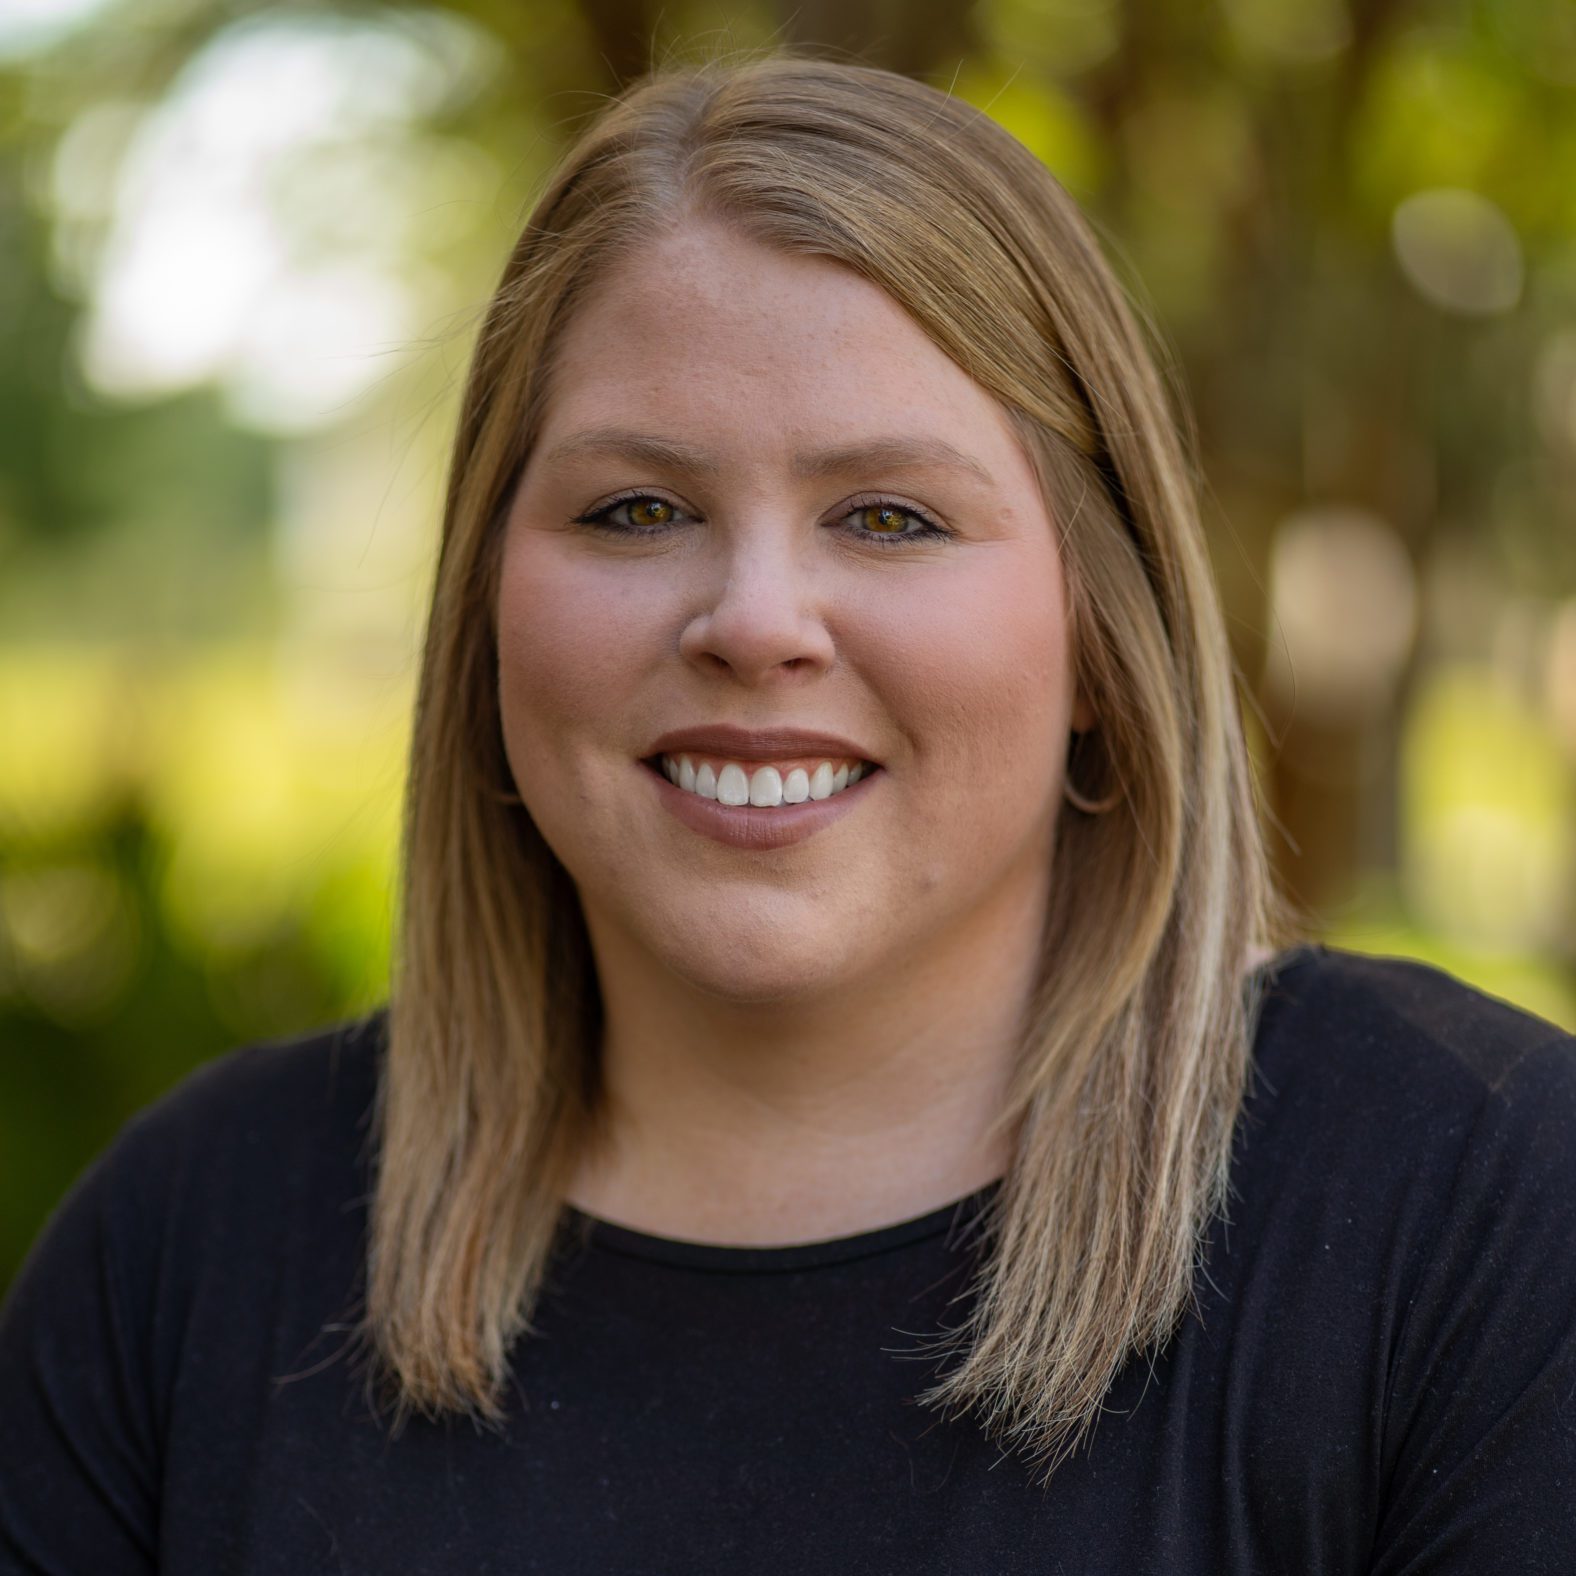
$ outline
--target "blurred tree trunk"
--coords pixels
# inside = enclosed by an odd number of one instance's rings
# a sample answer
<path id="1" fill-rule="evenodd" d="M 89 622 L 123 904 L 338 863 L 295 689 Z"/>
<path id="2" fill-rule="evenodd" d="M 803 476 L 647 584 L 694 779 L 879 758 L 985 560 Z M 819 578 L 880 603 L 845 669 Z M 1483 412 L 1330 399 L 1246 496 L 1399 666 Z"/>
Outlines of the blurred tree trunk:
<path id="1" fill-rule="evenodd" d="M 977 47 L 977 34 L 970 0 L 800 0 L 779 0 L 776 35 L 796 43 L 827 46 L 832 51 L 918 78 L 949 71 Z M 654 61 L 652 31 L 665 20 L 647 0 L 581 0 L 581 11 L 602 62 L 615 85 L 624 85 L 645 73 Z"/>
<path id="2" fill-rule="evenodd" d="M 794 42 L 821 44 L 859 56 L 863 61 L 920 78 L 951 67 L 976 50 L 978 39 L 970 0 L 804 0 L 779 6 L 783 32 Z"/>
<path id="3" fill-rule="evenodd" d="M 593 38 L 595 48 L 615 86 L 622 86 L 644 74 L 650 68 L 652 52 L 652 18 L 645 0 L 581 0 L 581 10 Z"/>

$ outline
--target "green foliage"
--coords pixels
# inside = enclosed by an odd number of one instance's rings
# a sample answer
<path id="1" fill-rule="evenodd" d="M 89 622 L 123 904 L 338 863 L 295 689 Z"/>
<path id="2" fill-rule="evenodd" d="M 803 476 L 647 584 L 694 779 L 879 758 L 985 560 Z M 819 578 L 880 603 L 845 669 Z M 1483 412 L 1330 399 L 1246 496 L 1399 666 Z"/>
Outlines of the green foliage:
<path id="1" fill-rule="evenodd" d="M 1427 957 L 1566 1023 L 1576 1022 L 1576 342 L 1576 9 L 1547 0 L 1226 1 L 1123 7 L 1110 0 L 849 0 L 841 6 L 458 1 L 420 7 L 271 8 L 184 0 L 146 12 L 127 6 L 0 71 L 0 911 L 1 1281 L 70 1180 L 128 1117 L 202 1060 L 238 1043 L 306 1029 L 377 1002 L 387 980 L 401 760 L 419 614 L 441 499 L 445 446 L 470 333 L 541 174 L 578 120 L 648 62 L 786 38 L 826 42 L 923 77 L 989 112 L 1047 162 L 1090 215 L 1197 418 L 1206 515 L 1283 872 L 1313 920 L 1339 942 Z M 1266 655 L 1285 638 L 1273 565 L 1294 511 L 1356 509 L 1399 543 L 1416 582 L 1416 639 L 1403 666 L 1353 690 L 1348 713 L 1312 716 L 1319 647 L 1291 651 L 1287 690 Z M 144 282 L 172 345 L 201 327 L 226 287 L 274 258 L 205 371 L 137 389 L 105 316 L 161 165 L 181 156 L 201 198 Z M 182 143 L 156 143 L 157 128 L 236 62 L 222 113 Z M 356 351 L 314 342 L 379 302 L 404 305 Z M 1337 605 L 1321 649 L 1355 639 Z M 252 229 L 202 228 L 235 205 Z M 209 246 L 172 296 L 157 286 Z M 373 374 L 336 393 L 352 361 Z"/>

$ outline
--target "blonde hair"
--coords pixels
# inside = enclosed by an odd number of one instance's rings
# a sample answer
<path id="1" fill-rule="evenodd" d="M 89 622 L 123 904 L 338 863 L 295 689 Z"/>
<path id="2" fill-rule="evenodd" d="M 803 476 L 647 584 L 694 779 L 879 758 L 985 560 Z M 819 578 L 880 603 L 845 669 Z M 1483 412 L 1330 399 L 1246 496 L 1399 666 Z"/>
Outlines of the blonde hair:
<path id="1" fill-rule="evenodd" d="M 1109 813 L 1060 815 L 1044 955 L 1001 1128 L 1014 1136 L 1011 1168 L 977 1223 L 981 1250 L 967 1316 L 937 1341 L 956 1361 L 918 1400 L 978 1423 L 1049 1473 L 1080 1440 L 1125 1358 L 1163 1341 L 1188 1311 L 1204 1232 L 1225 1201 L 1232 1132 L 1243 1100 L 1258 986 L 1242 972 L 1249 945 L 1281 939 L 1222 620 L 1197 514 L 1191 453 L 1130 308 L 1078 209 L 1047 169 L 986 115 L 928 86 L 883 70 L 779 50 L 657 71 L 608 103 L 557 164 L 509 259 L 480 331 L 455 440 L 409 768 L 401 923 L 375 1126 L 376 1167 L 363 1335 L 401 1426 L 411 1411 L 500 1420 L 509 1346 L 529 1334 L 575 1161 L 597 1120 L 600 1005 L 593 962 L 573 886 L 514 794 L 500 739 L 493 601 L 502 516 L 538 429 L 555 346 L 584 286 L 628 247 L 689 212 L 721 219 L 773 247 L 835 259 L 874 282 L 1011 414 L 1061 533 L 1078 678 L 1098 717 L 1093 793 L 1116 796 Z"/>

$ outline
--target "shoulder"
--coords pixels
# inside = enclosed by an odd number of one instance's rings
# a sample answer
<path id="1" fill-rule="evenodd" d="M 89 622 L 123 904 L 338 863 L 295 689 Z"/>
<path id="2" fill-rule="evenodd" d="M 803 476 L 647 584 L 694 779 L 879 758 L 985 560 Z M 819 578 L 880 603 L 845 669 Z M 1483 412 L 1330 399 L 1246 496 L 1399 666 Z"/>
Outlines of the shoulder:
<path id="1" fill-rule="evenodd" d="M 62 1568 L 152 1568 L 165 1447 L 188 1399 L 229 1419 L 240 1415 L 260 1365 L 306 1351 L 349 1295 L 359 1266 L 359 1223 L 354 1206 L 365 1192 L 363 1136 L 374 1095 L 383 1017 L 375 1016 L 290 1040 L 238 1048 L 203 1065 L 127 1123 L 68 1191 L 33 1245 L 0 1310 L 0 1476 L 24 1486 L 19 1498 L 0 1493 L 0 1547 L 14 1538 L 62 1550 Z"/>
<path id="2" fill-rule="evenodd" d="M 1235 1138 L 1229 1205 L 1216 1224 L 1201 1301 L 1202 1327 L 1225 1355 L 1228 1394 L 1249 1398 L 1242 1479 L 1265 1504 L 1304 1505 L 1327 1517 L 1355 1508 L 1376 1569 L 1553 1570 L 1576 1543 L 1576 1514 L 1566 1513 L 1557 1482 L 1575 1466 L 1569 1404 L 1576 1380 L 1576 1040 L 1556 1026 L 1421 963 L 1307 945 L 1282 956 L 1263 981 L 1249 1090 Z"/>
<path id="3" fill-rule="evenodd" d="M 1576 1236 L 1576 1040 L 1556 1026 L 1425 964 L 1306 945 L 1284 955 L 1265 982 L 1247 1095 L 1235 1140 L 1232 1196 L 1263 1231 L 1301 1244 L 1344 1242 L 1353 1258 L 1375 1269 L 1399 1252 L 1414 1275 L 1428 1255 L 1451 1238 L 1486 1249 L 1489 1239 L 1513 1253 Z M 1576 1280 L 1576 1255 L 1556 1246 L 1562 1272 Z"/>
<path id="4" fill-rule="evenodd" d="M 343 1276 L 355 1255 L 361 1205 L 368 1191 L 372 1114 L 385 1019 L 379 1014 L 290 1039 L 239 1047 L 203 1064 L 131 1119 L 76 1180 L 37 1236 L 8 1298 L 0 1341 L 42 1342 L 70 1308 L 83 1320 L 95 1315 L 153 1369 L 176 1362 L 169 1332 L 189 1328 L 195 1310 L 212 1305 L 220 1325 L 235 1314 L 236 1299 L 261 1296 L 262 1276 Z"/>
<path id="5" fill-rule="evenodd" d="M 1274 1272 L 1280 1296 L 1301 1309 L 1305 1333 L 1338 1319 L 1377 1320 L 1384 1330 L 1382 1371 L 1393 1371 L 1393 1353 L 1431 1343 L 1460 1312 L 1460 1298 L 1470 1286 L 1478 1316 L 1519 1303 L 1519 1287 L 1537 1281 L 1552 1340 L 1576 1339 L 1576 1039 L 1556 1026 L 1425 964 L 1306 945 L 1284 955 L 1265 980 L 1249 1086 L 1234 1144 L 1230 1215 L 1233 1243 Z M 1510 1310 L 1485 1356 L 1514 1341 L 1515 1314 Z"/>
<path id="6" fill-rule="evenodd" d="M 110 1150 L 156 1151 L 265 1148 L 279 1152 L 364 1120 L 374 1094 L 386 1030 L 386 1014 L 381 1009 L 367 1016 L 293 1037 L 239 1047 L 200 1065 L 129 1121 Z"/>
<path id="7" fill-rule="evenodd" d="M 1576 1039 L 1552 1024 L 1419 963 L 1314 948 L 1270 986 L 1260 1038 L 1260 1064 L 1280 1092 L 1264 1100 L 1266 1135 L 1253 1181 L 1269 1198 L 1285 1296 L 1300 1299 L 1298 1331 L 1369 1375 L 1364 1414 L 1372 1426 L 1376 1479 L 1386 1486 L 1377 1517 L 1376 1568 L 1435 1568 L 1441 1548 L 1454 1550 L 1449 1569 L 1565 1570 L 1576 1544 L 1576 1518 L 1560 1488 L 1576 1465 L 1570 1403 L 1576 1381 Z"/>
<path id="8" fill-rule="evenodd" d="M 156 1273 L 165 1246 L 183 1241 L 206 1252 L 276 1228 L 289 1218 L 290 1207 L 328 1189 L 347 1197 L 359 1189 L 365 1166 L 386 1020 L 382 1012 L 289 1039 L 242 1046 L 202 1064 L 129 1120 L 72 1185 L 35 1245 L 35 1254 L 74 1236 L 127 1263 L 127 1280 Z"/>
<path id="9" fill-rule="evenodd" d="M 1312 1116 L 1342 1114 L 1359 1125 L 1388 1124 L 1397 1138 L 1414 1122 L 1457 1133 L 1498 1109 L 1521 1106 L 1536 1126 L 1537 1100 L 1553 1101 L 1547 1114 L 1556 1119 L 1576 1113 L 1576 1038 L 1542 1018 L 1485 993 L 1434 966 L 1393 957 L 1372 957 L 1315 944 L 1294 949 L 1267 975 L 1253 1061 L 1255 1082 L 1272 1103 L 1289 1102 Z"/>

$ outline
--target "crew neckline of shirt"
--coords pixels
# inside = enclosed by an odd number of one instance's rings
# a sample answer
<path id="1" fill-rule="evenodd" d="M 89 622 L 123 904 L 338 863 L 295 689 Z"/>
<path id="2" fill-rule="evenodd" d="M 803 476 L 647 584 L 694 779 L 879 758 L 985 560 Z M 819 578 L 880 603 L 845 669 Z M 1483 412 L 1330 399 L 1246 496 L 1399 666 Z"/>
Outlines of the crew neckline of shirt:
<path id="1" fill-rule="evenodd" d="M 1000 1178 L 969 1194 L 922 1215 L 868 1231 L 802 1243 L 767 1246 L 722 1244 L 656 1235 L 592 1216 L 569 1204 L 564 1205 L 565 1219 L 581 1242 L 592 1249 L 684 1268 L 752 1274 L 811 1269 L 866 1258 L 933 1238 L 956 1226 L 965 1229 L 1002 1184 Z M 1274 980 L 1318 957 L 1325 949 L 1319 942 L 1297 942 L 1259 965 L 1251 972 L 1271 975 Z"/>
<path id="2" fill-rule="evenodd" d="M 742 1273 L 762 1273 L 811 1269 L 871 1257 L 932 1238 L 956 1226 L 964 1229 L 1002 1184 L 998 1178 L 981 1188 L 922 1215 L 863 1232 L 803 1243 L 766 1246 L 745 1246 L 696 1241 L 651 1234 L 588 1215 L 572 1205 L 565 1205 L 565 1214 L 585 1244 L 594 1249 L 680 1267 Z"/>

